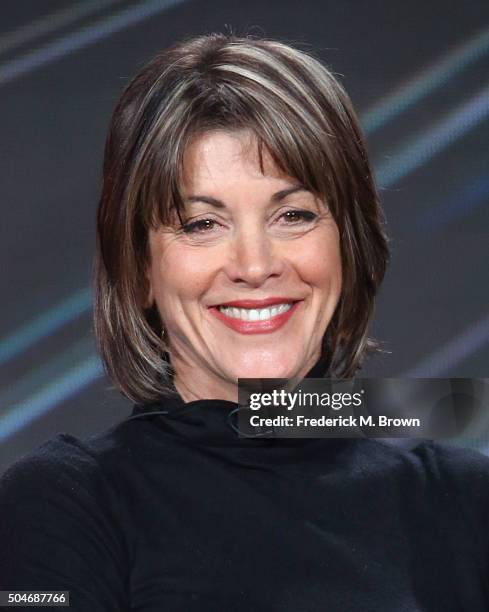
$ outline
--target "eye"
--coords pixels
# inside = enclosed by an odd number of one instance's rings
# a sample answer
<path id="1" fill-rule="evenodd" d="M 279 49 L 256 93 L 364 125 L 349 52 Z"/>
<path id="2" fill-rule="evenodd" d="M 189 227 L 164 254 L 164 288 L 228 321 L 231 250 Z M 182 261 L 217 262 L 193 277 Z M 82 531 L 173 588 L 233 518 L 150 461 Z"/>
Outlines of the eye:
<path id="1" fill-rule="evenodd" d="M 294 225 L 302 221 L 308 222 L 312 222 L 317 216 L 316 214 L 310 211 L 304 210 L 288 210 L 279 217 L 287 219 L 287 225 Z"/>
<path id="2" fill-rule="evenodd" d="M 204 233 L 211 230 L 217 222 L 214 220 L 209 218 L 205 218 L 189 223 L 184 224 L 181 229 L 184 233 L 189 234 Z"/>

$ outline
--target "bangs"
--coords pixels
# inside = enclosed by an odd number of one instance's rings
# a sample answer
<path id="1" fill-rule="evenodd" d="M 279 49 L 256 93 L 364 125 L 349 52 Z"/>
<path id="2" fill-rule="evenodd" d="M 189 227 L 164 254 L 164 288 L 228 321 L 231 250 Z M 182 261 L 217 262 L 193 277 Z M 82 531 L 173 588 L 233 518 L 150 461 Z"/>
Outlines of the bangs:
<path id="1" fill-rule="evenodd" d="M 322 137 L 327 127 L 324 123 L 324 116 L 316 117 L 307 114 L 297 98 L 298 93 L 283 91 L 281 95 L 273 94 L 270 87 L 249 77 L 234 84 L 231 72 L 222 72 L 221 79 L 211 84 L 193 81 L 178 102 L 173 98 L 169 105 L 160 104 L 158 111 L 149 121 L 146 140 L 143 144 L 144 154 L 139 155 L 132 174 L 141 176 L 141 181 L 132 181 L 134 187 L 139 182 L 137 198 L 144 230 L 162 225 L 174 227 L 179 219 L 181 224 L 184 210 L 181 186 L 183 182 L 185 153 L 193 142 L 207 132 L 219 130 L 231 133 L 247 131 L 253 136 L 257 148 L 260 170 L 264 174 L 264 152 L 266 151 L 279 171 L 294 179 L 321 200 L 327 201 L 334 216 L 338 216 L 339 185 L 337 179 L 340 164 L 337 139 Z"/>

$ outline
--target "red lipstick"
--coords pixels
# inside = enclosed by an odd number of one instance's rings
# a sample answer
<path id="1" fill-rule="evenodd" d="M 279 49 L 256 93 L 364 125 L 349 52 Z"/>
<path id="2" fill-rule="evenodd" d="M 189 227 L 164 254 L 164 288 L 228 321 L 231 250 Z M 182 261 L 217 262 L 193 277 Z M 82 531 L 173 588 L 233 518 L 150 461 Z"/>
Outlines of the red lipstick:
<path id="1" fill-rule="evenodd" d="M 236 300 L 223 303 L 216 304 L 211 307 L 223 306 L 227 307 L 246 308 L 250 309 L 253 308 L 264 308 L 276 304 L 292 303 L 298 301 L 298 298 L 288 297 L 271 297 L 259 300 L 257 299 L 252 299 Z"/>
<path id="2" fill-rule="evenodd" d="M 287 311 L 276 315 L 266 320 L 250 321 L 228 316 L 220 311 L 217 306 L 208 308 L 211 314 L 231 329 L 237 332 L 245 334 L 269 333 L 277 330 L 286 324 L 295 312 L 302 300 L 300 301 L 295 301 Z M 227 303 L 221 305 L 232 306 L 239 308 L 251 308 L 243 304 L 252 304 L 252 308 L 263 308 L 271 305 L 269 301 L 274 299 L 273 304 L 280 303 L 291 303 L 293 300 L 281 298 L 277 300 L 271 297 L 270 300 L 242 300 Z"/>

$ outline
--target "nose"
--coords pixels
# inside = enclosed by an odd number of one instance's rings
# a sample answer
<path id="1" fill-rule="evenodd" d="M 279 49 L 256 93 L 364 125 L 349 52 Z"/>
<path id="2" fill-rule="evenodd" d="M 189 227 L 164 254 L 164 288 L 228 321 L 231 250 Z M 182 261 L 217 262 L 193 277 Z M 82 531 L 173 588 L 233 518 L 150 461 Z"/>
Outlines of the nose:
<path id="1" fill-rule="evenodd" d="M 231 242 L 227 264 L 227 276 L 234 282 L 239 282 L 256 287 L 261 286 L 270 277 L 282 275 L 284 261 L 274 240 L 264 231 L 253 228 L 248 228 L 236 232 Z"/>

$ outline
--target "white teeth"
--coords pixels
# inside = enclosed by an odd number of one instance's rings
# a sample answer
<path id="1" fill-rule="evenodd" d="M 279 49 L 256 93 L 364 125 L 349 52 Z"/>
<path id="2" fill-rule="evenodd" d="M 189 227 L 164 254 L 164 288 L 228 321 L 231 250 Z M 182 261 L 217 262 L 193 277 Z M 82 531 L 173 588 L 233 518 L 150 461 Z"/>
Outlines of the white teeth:
<path id="1" fill-rule="evenodd" d="M 247 321 L 261 321 L 269 319 L 290 309 L 292 305 L 291 303 L 285 303 L 270 308 L 256 309 L 249 309 L 219 306 L 220 313 L 221 312 L 227 316 L 233 318 L 238 318 Z"/>
<path id="2" fill-rule="evenodd" d="M 261 313 L 260 311 L 254 309 L 250 309 L 248 313 L 248 320 L 252 321 L 256 321 L 260 319 Z"/>

